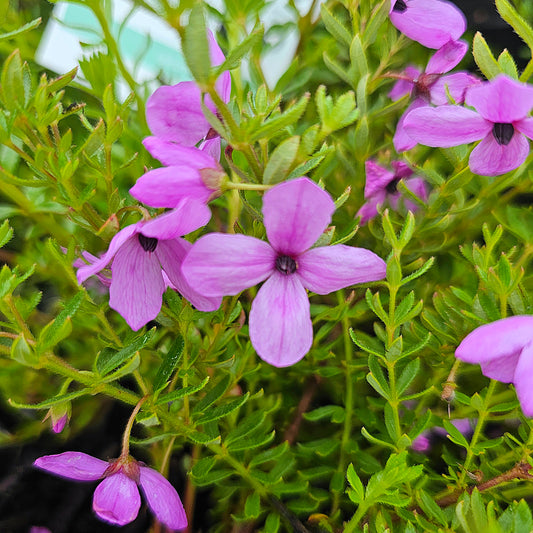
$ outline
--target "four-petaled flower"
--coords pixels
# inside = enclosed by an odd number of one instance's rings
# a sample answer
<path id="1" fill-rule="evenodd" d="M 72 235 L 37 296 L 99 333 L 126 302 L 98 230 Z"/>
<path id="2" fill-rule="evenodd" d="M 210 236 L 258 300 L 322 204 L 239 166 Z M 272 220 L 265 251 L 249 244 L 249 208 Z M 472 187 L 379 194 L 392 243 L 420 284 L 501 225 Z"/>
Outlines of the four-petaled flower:
<path id="1" fill-rule="evenodd" d="M 439 48 L 449 41 L 459 39 L 466 30 L 466 20 L 461 10 L 452 3 L 445 0 L 392 0 L 389 14 L 391 21 L 395 27 L 411 39 L 416 41 L 429 48 Z"/>
<path id="2" fill-rule="evenodd" d="M 70 451 L 59 454 L 40 457 L 33 463 L 36 467 L 64 478 L 81 481 L 94 481 L 104 478 L 95 491 L 93 499 L 93 510 L 100 519 L 115 525 L 122 526 L 131 522 L 137 517 L 141 502 L 138 486 L 140 487 L 151 510 L 159 521 L 172 530 L 180 530 L 187 527 L 187 518 L 179 496 L 168 480 L 157 471 L 138 462 L 130 456 L 109 462 L 104 461 L 81 452 Z"/>
<path id="3" fill-rule="evenodd" d="M 322 295 L 354 284 L 379 280 L 385 276 L 386 268 L 384 261 L 369 250 L 342 245 L 326 246 L 311 248 L 329 224 L 335 207 L 330 195 L 307 178 L 303 177 L 277 185 L 264 195 L 263 204 L 264 223 L 270 244 L 250 236 L 212 233 L 201 238 L 194 244 L 182 265 L 183 274 L 192 287 L 210 297 L 234 295 L 260 282 L 265 281 L 252 304 L 249 320 L 249 331 L 252 344 L 261 358 L 274 366 L 283 367 L 297 363 L 311 348 L 313 336 L 309 302 L 306 289 Z"/>
<path id="4" fill-rule="evenodd" d="M 388 202 L 393 209 L 397 209 L 402 194 L 397 189 L 398 184 L 402 179 L 406 186 L 411 192 L 424 201 L 427 201 L 427 189 L 425 181 L 421 178 L 416 176 L 412 177 L 413 172 L 408 165 L 400 161 L 394 161 L 390 162 L 395 172 L 391 172 L 373 161 L 369 160 L 365 162 L 366 180 L 364 195 L 366 200 L 365 204 L 361 207 L 357 214 L 361 219 L 361 224 L 364 224 L 378 214 L 378 207 Z M 408 210 L 415 211 L 418 205 L 407 199 L 403 201 Z"/>
<path id="5" fill-rule="evenodd" d="M 173 286 L 177 290 L 190 302 L 201 311 L 212 311 L 218 308 L 221 302 L 220 298 L 205 297 L 190 287 L 181 274 L 180 265 L 192 245 L 188 241 L 177 237 L 191 232 L 206 224 L 210 218 L 209 208 L 199 201 L 187 199 L 180 202 L 177 208 L 152 220 L 138 222 L 119 231 L 113 238 L 106 253 L 92 263 L 78 269 L 77 278 L 80 283 L 103 269 L 113 260 L 111 267 L 112 274 L 109 306 L 120 313 L 133 330 L 137 330 L 151 320 L 155 318 L 161 309 L 163 293 L 168 285 L 164 273 Z"/>
<path id="6" fill-rule="evenodd" d="M 407 94 L 411 95 L 412 101 L 400 118 L 393 139 L 393 143 L 397 153 L 412 149 L 417 143 L 406 134 L 404 127 L 405 118 L 412 110 L 432 104 L 438 106 L 448 104 L 450 95 L 455 103 L 462 104 L 468 87 L 480 81 L 476 76 L 462 71 L 451 74 L 444 75 L 456 66 L 464 56 L 468 49 L 467 43 L 459 40 L 446 42 L 430 59 L 424 72 L 413 66 L 407 66 L 403 74 L 399 75 L 398 80 L 389 93 L 390 98 L 395 101 Z"/>
<path id="7" fill-rule="evenodd" d="M 517 168 L 524 162 L 529 152 L 529 143 L 525 135 L 533 140 L 533 118 L 527 116 L 533 107 L 533 86 L 521 83 L 502 74 L 490 81 L 481 83 L 471 87 L 467 90 L 465 101 L 467 105 L 474 107 L 477 111 L 457 106 L 426 107 L 413 110 L 405 118 L 404 127 L 408 135 L 416 142 L 424 145 L 436 147 L 451 147 L 483 139 L 470 154 L 469 167 L 473 173 L 486 176 L 496 176 Z"/>
<path id="8" fill-rule="evenodd" d="M 201 107 L 202 97 L 200 89 L 194 81 L 187 81 L 171 86 L 160 86 L 148 99 L 146 109 L 146 116 L 148 125 L 153 134 L 161 140 L 192 147 L 200 143 L 199 148 L 207 152 L 214 158 L 218 160 L 220 156 L 221 140 L 217 132 L 212 128 L 205 117 Z M 218 94 L 225 103 L 229 101 L 231 90 L 231 79 L 229 71 L 225 71 L 220 75 L 215 86 Z M 212 65 L 217 66 L 224 62 L 225 58 L 212 33 L 208 30 L 208 38 Z M 217 115 L 217 110 L 210 97 L 205 96 L 205 105 L 213 114 Z"/>
<path id="9" fill-rule="evenodd" d="M 480 364 L 482 372 L 487 377 L 506 383 L 514 384 L 523 412 L 527 417 L 533 417 L 533 316 L 519 315 L 498 320 L 494 322 L 480 326 L 465 337 L 455 352 L 455 356 L 462 361 L 474 364 Z"/>

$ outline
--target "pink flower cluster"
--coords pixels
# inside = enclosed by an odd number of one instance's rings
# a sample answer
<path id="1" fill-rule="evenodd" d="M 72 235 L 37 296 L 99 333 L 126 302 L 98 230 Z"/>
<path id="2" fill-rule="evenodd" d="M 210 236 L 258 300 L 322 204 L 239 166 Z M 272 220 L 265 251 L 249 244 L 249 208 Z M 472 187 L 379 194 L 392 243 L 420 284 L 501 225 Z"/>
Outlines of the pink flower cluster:
<path id="1" fill-rule="evenodd" d="M 465 72 L 443 75 L 456 66 L 466 53 L 467 47 L 465 43 L 458 40 L 466 29 L 464 16 L 452 3 L 442 0 L 391 0 L 390 17 L 393 24 L 407 36 L 430 48 L 438 49 L 423 72 L 409 65 L 388 96 L 395 100 L 408 93 L 413 99 L 398 123 L 393 140 L 396 150 L 400 152 L 413 148 L 417 143 L 434 147 L 450 147 L 482 140 L 470 154 L 469 167 L 473 173 L 485 176 L 497 176 L 518 168 L 525 160 L 530 151 L 528 139 L 533 139 L 533 118 L 528 116 L 533 106 L 533 87 L 502 74 L 489 81 L 484 82 Z M 476 110 L 460 107 L 464 103 Z M 448 105 L 450 97 L 455 105 Z"/>

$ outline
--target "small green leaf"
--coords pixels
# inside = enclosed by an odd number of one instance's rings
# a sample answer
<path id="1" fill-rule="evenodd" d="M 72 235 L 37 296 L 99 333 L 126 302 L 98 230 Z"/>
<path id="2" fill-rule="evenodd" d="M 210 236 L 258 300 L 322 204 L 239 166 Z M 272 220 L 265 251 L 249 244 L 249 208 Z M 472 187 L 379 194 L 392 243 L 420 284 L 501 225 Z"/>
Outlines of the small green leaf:
<path id="1" fill-rule="evenodd" d="M 296 157 L 300 143 L 300 136 L 294 136 L 285 140 L 276 147 L 269 159 L 264 171 L 263 182 L 265 184 L 275 184 L 285 180 Z"/>
<path id="2" fill-rule="evenodd" d="M 40 25 L 42 21 L 41 16 L 40 18 L 35 19 L 28 23 L 10 32 L 6 33 L 0 34 L 0 41 L 12 38 L 20 35 L 24 33 L 32 30 L 36 28 Z"/>
<path id="3" fill-rule="evenodd" d="M 363 502 L 365 494 L 364 487 L 361 481 L 354 468 L 351 462 L 347 470 L 347 479 L 349 483 L 353 489 L 357 500 L 355 503 L 359 503 Z M 352 501 L 354 501 L 352 497 Z"/>
<path id="4" fill-rule="evenodd" d="M 504 20 L 510 25 L 529 47 L 533 54 L 533 28 L 524 20 L 507 0 L 496 0 L 496 6 L 499 13 Z"/>
<path id="5" fill-rule="evenodd" d="M 189 19 L 185 29 L 185 37 L 183 43 L 183 53 L 188 67 L 197 82 L 201 84 L 205 84 L 209 78 L 210 72 L 210 58 L 204 14 L 202 3 L 198 2 L 193 7 L 190 13 Z"/>
<path id="6" fill-rule="evenodd" d="M 244 515 L 249 519 L 254 519 L 258 517 L 261 511 L 260 496 L 258 492 L 252 492 L 247 498 L 245 502 L 244 511 Z"/>
<path id="7" fill-rule="evenodd" d="M 34 367 L 38 365 L 39 360 L 38 356 L 33 349 L 28 343 L 25 338 L 21 335 L 14 340 L 11 346 L 11 357 L 20 363 L 26 366 Z"/>
<path id="8" fill-rule="evenodd" d="M 156 405 L 160 405 L 166 403 L 172 402 L 195 393 L 203 389 L 209 381 L 209 376 L 207 376 L 197 385 L 193 385 L 185 387 L 181 389 L 170 392 L 159 397 L 155 403 Z"/>
<path id="9" fill-rule="evenodd" d="M 233 49 L 229 52 L 225 60 L 221 65 L 217 66 L 216 75 L 218 76 L 224 72 L 238 67 L 241 61 L 246 54 L 262 41 L 264 33 L 264 29 L 260 27 L 255 29 Z"/>
<path id="10" fill-rule="evenodd" d="M 473 41 L 473 53 L 475 61 L 481 71 L 489 80 L 501 73 L 500 67 L 485 40 L 480 32 L 476 32 Z"/>
<path id="11" fill-rule="evenodd" d="M 448 433 L 448 438 L 456 444 L 465 448 L 469 448 L 469 443 L 463 435 L 451 422 L 444 418 L 443 423 L 444 427 Z"/>
<path id="12" fill-rule="evenodd" d="M 181 358 L 184 347 L 184 341 L 182 336 L 178 335 L 172 344 L 168 352 L 165 356 L 154 379 L 153 386 L 154 393 L 157 393 L 167 385 L 167 380 L 169 379 Z"/>
<path id="13" fill-rule="evenodd" d="M 102 376 L 104 376 L 112 371 L 132 357 L 148 343 L 157 329 L 153 328 L 137 338 L 127 346 L 117 352 L 107 350 L 103 350 L 100 354 L 96 362 L 96 371 Z"/>
<path id="14" fill-rule="evenodd" d="M 249 399 L 249 392 L 242 396 L 229 401 L 222 405 L 213 408 L 207 409 L 199 416 L 194 420 L 196 424 L 204 424 L 208 422 L 214 421 L 226 416 L 240 407 Z"/>
<path id="15" fill-rule="evenodd" d="M 51 347 L 54 346 L 61 340 L 70 334 L 71 329 L 70 320 L 78 310 L 85 295 L 85 291 L 80 291 L 70 300 L 65 304 L 64 308 L 57 316 L 54 321 L 48 324 L 40 333 L 37 348 L 38 352 L 41 353 Z"/>
<path id="16" fill-rule="evenodd" d="M 498 58 L 498 64 L 502 72 L 512 78 L 516 80 L 518 79 L 518 73 L 516 64 L 514 60 L 506 48 L 505 48 Z"/>
<path id="17" fill-rule="evenodd" d="M 397 381 L 397 394 L 400 395 L 406 390 L 415 378 L 419 371 L 420 367 L 420 361 L 418 358 L 411 361 L 406 365 Z"/>
<path id="18" fill-rule="evenodd" d="M 13 230 L 9 225 L 9 221 L 7 220 L 6 219 L 0 227 L 0 248 L 4 246 L 12 238 L 13 234 Z"/>
<path id="19" fill-rule="evenodd" d="M 326 28 L 331 35 L 341 43 L 349 47 L 351 42 L 351 37 L 350 33 L 333 15 L 326 6 L 325 4 L 321 4 L 320 8 L 321 10 L 321 19 L 326 27 Z"/>

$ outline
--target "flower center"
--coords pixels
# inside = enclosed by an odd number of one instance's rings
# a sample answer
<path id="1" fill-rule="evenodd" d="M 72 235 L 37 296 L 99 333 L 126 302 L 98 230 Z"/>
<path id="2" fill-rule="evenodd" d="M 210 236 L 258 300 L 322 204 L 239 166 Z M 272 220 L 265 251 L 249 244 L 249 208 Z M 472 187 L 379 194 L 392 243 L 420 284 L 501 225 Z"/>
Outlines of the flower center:
<path id="1" fill-rule="evenodd" d="M 514 134 L 514 126 L 510 123 L 494 123 L 492 131 L 494 137 L 499 144 L 504 146 L 509 144 Z"/>
<path id="2" fill-rule="evenodd" d="M 433 84 L 440 78 L 441 74 L 421 74 L 414 82 L 414 86 L 413 97 L 420 97 L 427 101 L 431 100 L 430 99 L 430 89 Z"/>
<path id="3" fill-rule="evenodd" d="M 139 243 L 140 243 L 143 249 L 147 252 L 154 252 L 156 248 L 158 243 L 158 239 L 149 237 L 147 237 L 139 233 L 138 236 Z"/>
<path id="4" fill-rule="evenodd" d="M 385 189 L 387 193 L 392 194 L 396 193 L 398 189 L 398 183 L 400 182 L 400 178 L 399 178 L 394 177 L 385 187 Z"/>
<path id="5" fill-rule="evenodd" d="M 281 273 L 286 275 L 294 273 L 297 269 L 297 264 L 295 260 L 291 257 L 286 255 L 281 255 L 276 258 L 275 266 L 277 270 Z"/>
<path id="6" fill-rule="evenodd" d="M 207 133 L 205 139 L 206 140 L 215 139 L 213 138 L 219 137 L 219 133 L 213 128 L 210 128 Z"/>
<path id="7" fill-rule="evenodd" d="M 407 9 L 406 1 L 404 0 L 397 0 L 393 8 L 393 11 L 397 12 L 402 13 Z"/>

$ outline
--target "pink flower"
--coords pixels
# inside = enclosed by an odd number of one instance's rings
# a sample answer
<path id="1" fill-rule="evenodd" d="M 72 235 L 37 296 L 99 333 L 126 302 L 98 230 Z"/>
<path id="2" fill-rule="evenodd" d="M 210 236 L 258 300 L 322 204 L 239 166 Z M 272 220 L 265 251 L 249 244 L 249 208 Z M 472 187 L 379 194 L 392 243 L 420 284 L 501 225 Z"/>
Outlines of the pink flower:
<path id="1" fill-rule="evenodd" d="M 149 152 L 163 163 L 165 167 L 151 170 L 139 178 L 133 187 L 129 191 L 131 195 L 143 203 L 152 207 L 167 207 L 174 208 L 182 199 L 191 198 L 205 203 L 220 195 L 220 184 L 225 175 L 224 171 L 215 159 L 207 153 L 197 148 L 184 146 L 154 137 L 149 137 L 144 139 L 143 143 Z"/>
<path id="2" fill-rule="evenodd" d="M 312 347 L 313 333 L 307 289 L 318 294 L 327 294 L 353 284 L 378 280 L 385 276 L 386 267 L 384 261 L 369 250 L 340 245 L 311 248 L 328 225 L 335 208 L 330 195 L 307 178 L 303 177 L 276 186 L 264 194 L 263 203 L 264 224 L 270 244 L 251 236 L 213 233 L 200 238 L 193 246 L 182 266 L 183 274 L 192 287 L 209 297 L 235 295 L 247 288 L 265 280 L 252 304 L 249 320 L 250 339 L 259 356 L 268 363 L 278 367 L 289 366 L 299 361 Z"/>
<path id="3" fill-rule="evenodd" d="M 464 56 L 468 48 L 467 42 L 462 41 L 449 41 L 436 52 L 428 62 L 426 69 L 423 73 L 415 67 L 408 66 L 393 87 L 388 96 L 394 101 L 408 94 L 414 99 L 399 120 L 393 140 L 395 148 L 398 152 L 409 150 L 418 144 L 406 134 L 404 128 L 405 117 L 413 110 L 431 104 L 439 106 L 449 104 L 448 92 L 456 103 L 463 103 L 466 91 L 469 86 L 479 82 L 478 78 L 466 72 L 459 72 L 448 75 L 444 75 L 456 66 Z"/>
<path id="4" fill-rule="evenodd" d="M 403 179 L 407 188 L 417 196 L 426 202 L 427 198 L 427 190 L 425 181 L 419 177 L 412 177 L 413 171 L 404 163 L 400 161 L 394 161 L 390 162 L 395 172 L 391 172 L 373 161 L 369 160 L 365 162 L 366 180 L 364 195 L 366 200 L 365 204 L 361 207 L 357 214 L 360 218 L 363 225 L 378 214 L 378 207 L 388 202 L 393 209 L 397 209 L 401 197 L 401 193 L 397 189 L 398 182 Z M 416 210 L 418 206 L 409 200 L 405 200 L 406 208 L 412 211 Z"/>
<path id="5" fill-rule="evenodd" d="M 496 176 L 517 168 L 524 162 L 529 152 L 529 144 L 526 137 L 533 138 L 533 118 L 527 116 L 533 107 L 533 87 L 519 82 L 501 74 L 491 81 L 481 83 L 469 88 L 466 94 L 465 102 L 477 110 L 475 111 L 457 106 L 446 106 L 415 109 L 406 116 L 404 123 L 405 131 L 417 143 L 435 147 L 450 147 L 482 140 L 470 154 L 469 165 L 472 172 L 483 176 Z"/>
<path id="6" fill-rule="evenodd" d="M 168 480 L 155 470 L 142 465 L 130 457 L 118 459 L 109 463 L 81 452 L 70 452 L 40 457 L 33 463 L 36 467 L 64 478 L 82 481 L 94 481 L 104 478 L 95 491 L 93 501 L 93 510 L 100 519 L 115 525 L 122 526 L 131 522 L 137 517 L 141 502 L 138 487 L 139 485 L 150 508 L 160 522 L 172 530 L 181 530 L 187 526 L 187 518 L 179 496 Z"/>
<path id="7" fill-rule="evenodd" d="M 210 218 L 210 209 L 201 202 L 183 199 L 176 209 L 149 221 L 142 221 L 126 227 L 117 233 L 111 241 L 107 252 L 91 264 L 82 266 L 77 273 L 78 282 L 81 283 L 104 268 L 113 260 L 111 267 L 112 273 L 110 288 L 110 306 L 122 315 L 133 330 L 137 330 L 149 321 L 155 318 L 161 309 L 163 293 L 167 286 L 165 275 L 179 292 L 196 307 L 202 311 L 213 311 L 219 307 L 221 298 L 205 297 L 190 287 L 183 277 L 180 268 L 182 261 L 192 245 L 185 240 L 177 237 L 188 233 L 206 224 Z"/>
<path id="8" fill-rule="evenodd" d="M 466 29 L 466 20 L 462 12 L 453 3 L 443 0 L 391 0 L 391 5 L 389 13 L 391 21 L 395 27 L 411 39 L 416 41 L 429 48 L 439 48 L 449 41 L 459 39 Z"/>
<path id="9" fill-rule="evenodd" d="M 524 414 L 529 417 L 533 417 L 533 316 L 513 316 L 480 326 L 465 337 L 455 352 L 455 356 L 462 361 L 474 364 L 480 364 L 482 372 L 487 377 L 506 383 L 513 383 Z"/>
<path id="10" fill-rule="evenodd" d="M 146 116 L 149 128 L 155 136 L 163 140 L 177 143 L 186 146 L 195 146 L 200 143 L 200 148 L 208 153 L 215 159 L 219 160 L 221 143 L 218 133 L 212 129 L 202 111 L 201 104 L 202 98 L 200 89 L 194 81 L 179 83 L 173 86 L 163 86 L 157 89 L 148 100 L 146 110 Z M 217 92 L 226 104 L 229 100 L 231 89 L 231 78 L 229 72 L 223 72 L 217 81 L 216 86 Z M 208 36 L 212 66 L 216 66 L 222 64 L 225 58 L 212 33 L 208 31 Z M 212 113 L 216 114 L 217 110 L 210 98 L 206 95 L 205 104 Z"/>

